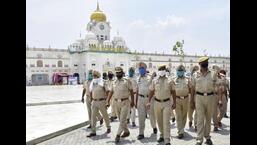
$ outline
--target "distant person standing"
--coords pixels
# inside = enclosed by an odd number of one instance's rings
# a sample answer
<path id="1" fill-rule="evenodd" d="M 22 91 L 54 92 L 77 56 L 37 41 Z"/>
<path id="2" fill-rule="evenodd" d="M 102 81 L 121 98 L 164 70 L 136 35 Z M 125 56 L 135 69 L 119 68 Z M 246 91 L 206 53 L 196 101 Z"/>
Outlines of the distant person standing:
<path id="1" fill-rule="evenodd" d="M 85 81 L 83 85 L 82 100 L 81 100 L 83 104 L 84 102 L 84 96 L 86 93 L 86 102 L 88 114 L 89 121 L 91 122 L 91 112 L 92 112 L 91 109 L 91 101 L 89 88 L 90 84 L 93 79 L 93 73 L 92 75 L 93 71 L 91 70 L 89 70 L 88 77 L 86 81 Z M 103 124 L 103 119 L 99 112 L 97 114 L 97 119 L 100 120 L 100 124 Z M 91 128 L 91 123 L 90 124 L 88 127 L 89 128 Z"/>

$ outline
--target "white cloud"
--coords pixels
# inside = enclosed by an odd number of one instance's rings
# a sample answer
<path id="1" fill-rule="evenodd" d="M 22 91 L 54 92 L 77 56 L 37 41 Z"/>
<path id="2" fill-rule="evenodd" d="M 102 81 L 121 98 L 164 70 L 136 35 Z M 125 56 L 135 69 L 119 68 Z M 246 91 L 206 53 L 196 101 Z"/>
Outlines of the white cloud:
<path id="1" fill-rule="evenodd" d="M 159 18 L 156 23 L 157 27 L 162 28 L 172 27 L 173 26 L 178 27 L 187 23 L 187 22 L 186 18 L 178 16 L 173 15 L 169 15 L 164 19 L 166 20 L 162 20 Z"/>

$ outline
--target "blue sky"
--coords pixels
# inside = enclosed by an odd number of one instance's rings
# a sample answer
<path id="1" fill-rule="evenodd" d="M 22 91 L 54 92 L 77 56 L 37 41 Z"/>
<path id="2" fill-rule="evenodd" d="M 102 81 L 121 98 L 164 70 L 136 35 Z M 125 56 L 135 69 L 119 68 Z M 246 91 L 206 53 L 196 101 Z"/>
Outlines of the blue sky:
<path id="1" fill-rule="evenodd" d="M 112 29 L 111 32 L 111 38 L 119 33 L 125 40 L 127 45 L 131 51 L 158 52 L 172 53 L 172 47 L 176 41 L 184 39 L 185 43 L 184 48 L 186 54 L 203 54 L 203 50 L 206 49 L 208 54 L 215 55 L 230 56 L 230 0 L 99 0 L 100 9 L 107 15 L 107 21 L 110 21 Z M 90 19 L 90 15 L 96 8 L 97 0 L 27 0 L 26 7 L 26 39 L 28 45 L 32 47 L 47 47 L 50 45 L 54 48 L 66 49 L 66 47 L 80 37 L 80 32 L 84 36 L 86 33 L 86 26 Z"/>

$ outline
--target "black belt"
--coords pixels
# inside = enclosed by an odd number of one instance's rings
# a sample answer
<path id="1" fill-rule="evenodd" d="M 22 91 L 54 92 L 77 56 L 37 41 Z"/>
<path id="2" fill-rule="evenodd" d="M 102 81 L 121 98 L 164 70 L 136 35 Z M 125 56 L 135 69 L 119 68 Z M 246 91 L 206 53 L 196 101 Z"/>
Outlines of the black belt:
<path id="1" fill-rule="evenodd" d="M 155 99 L 156 101 L 161 102 L 165 102 L 170 100 L 170 98 L 165 99 L 161 100 L 160 100 L 156 98 Z"/>
<path id="2" fill-rule="evenodd" d="M 116 101 L 120 102 L 128 99 L 130 98 L 126 98 L 116 99 L 115 97 L 115 101 Z"/>
<path id="3" fill-rule="evenodd" d="M 196 92 L 196 94 L 200 95 L 205 96 L 213 95 L 214 93 L 215 92 L 207 93 Z"/>
<path id="4" fill-rule="evenodd" d="M 189 95 L 185 96 L 176 96 L 177 98 L 182 99 L 186 99 L 188 96 Z"/>
<path id="5" fill-rule="evenodd" d="M 98 99 L 93 99 L 93 101 L 99 101 L 106 100 L 106 98 L 102 98 Z"/>
<path id="6" fill-rule="evenodd" d="M 140 96 L 144 98 L 145 97 L 149 97 L 147 96 L 149 95 L 145 96 L 141 94 L 137 94 Z"/>

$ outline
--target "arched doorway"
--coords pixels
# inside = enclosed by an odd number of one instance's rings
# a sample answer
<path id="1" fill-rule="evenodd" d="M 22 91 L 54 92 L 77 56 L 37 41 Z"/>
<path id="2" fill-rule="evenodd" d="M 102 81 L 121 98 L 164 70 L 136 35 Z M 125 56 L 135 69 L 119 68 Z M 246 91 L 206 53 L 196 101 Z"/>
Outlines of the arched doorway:
<path id="1" fill-rule="evenodd" d="M 74 73 L 73 76 L 73 77 L 77 77 L 77 84 L 81 84 L 80 83 L 79 79 L 80 81 L 79 74 L 78 73 Z"/>

